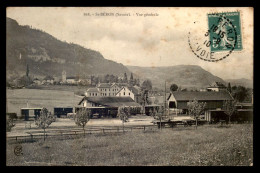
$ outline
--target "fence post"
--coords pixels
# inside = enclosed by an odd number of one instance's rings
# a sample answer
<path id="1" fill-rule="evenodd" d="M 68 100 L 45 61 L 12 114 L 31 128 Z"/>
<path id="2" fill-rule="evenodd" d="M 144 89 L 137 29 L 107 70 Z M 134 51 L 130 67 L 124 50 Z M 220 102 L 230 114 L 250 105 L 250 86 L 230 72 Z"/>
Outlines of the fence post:
<path id="1" fill-rule="evenodd" d="M 144 127 L 144 132 L 145 130 L 145 125 Z"/>

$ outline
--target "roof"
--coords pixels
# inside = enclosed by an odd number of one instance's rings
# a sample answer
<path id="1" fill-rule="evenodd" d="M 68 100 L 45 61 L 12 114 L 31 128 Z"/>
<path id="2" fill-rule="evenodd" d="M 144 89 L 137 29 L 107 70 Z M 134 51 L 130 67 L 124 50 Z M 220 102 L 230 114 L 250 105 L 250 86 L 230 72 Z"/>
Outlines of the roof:
<path id="1" fill-rule="evenodd" d="M 91 102 L 104 106 L 112 107 L 127 106 L 137 106 L 139 107 L 140 105 L 134 101 L 131 97 L 86 97 L 86 96 L 79 102 L 79 106 L 84 100 L 89 100 L 87 101 Z"/>
<path id="2" fill-rule="evenodd" d="M 212 85 L 211 83 L 209 87 L 213 87 L 222 88 L 226 88 L 226 86 L 220 82 L 213 82 Z"/>
<path id="3" fill-rule="evenodd" d="M 225 91 L 214 92 L 212 91 L 203 92 L 191 91 L 174 91 L 168 98 L 168 100 L 173 93 L 174 98 L 178 101 L 187 101 L 194 100 L 194 99 L 202 101 L 219 100 L 233 100 L 233 98 L 230 94 L 229 92 Z"/>
<path id="4" fill-rule="evenodd" d="M 132 91 L 134 95 L 135 95 L 139 94 L 139 90 L 135 87 L 128 87 L 130 91 L 131 90 Z"/>
<path id="5" fill-rule="evenodd" d="M 107 83 L 100 83 L 96 86 L 99 88 L 110 88 L 111 86 L 111 84 Z"/>
<path id="6" fill-rule="evenodd" d="M 86 91 L 89 92 L 98 92 L 100 91 L 96 88 L 90 88 Z"/>
<path id="7" fill-rule="evenodd" d="M 22 108 L 20 109 L 32 110 L 39 109 L 43 109 L 41 108 Z"/>
<path id="8" fill-rule="evenodd" d="M 43 79 L 46 80 L 54 80 L 54 78 L 50 76 L 47 76 Z"/>
<path id="9" fill-rule="evenodd" d="M 115 94 L 118 94 L 124 87 L 129 89 L 134 95 L 136 95 L 140 94 L 138 89 L 134 87 L 130 87 L 124 86 Z"/>

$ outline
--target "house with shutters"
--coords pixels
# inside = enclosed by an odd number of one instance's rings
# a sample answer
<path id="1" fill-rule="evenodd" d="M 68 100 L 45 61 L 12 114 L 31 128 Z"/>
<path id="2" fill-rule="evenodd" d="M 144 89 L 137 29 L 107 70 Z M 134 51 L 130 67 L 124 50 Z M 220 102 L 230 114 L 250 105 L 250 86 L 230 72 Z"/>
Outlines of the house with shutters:
<path id="1" fill-rule="evenodd" d="M 135 102 L 140 103 L 141 96 L 140 89 L 136 87 L 132 86 L 123 86 L 116 94 L 116 96 L 121 97 L 131 97 Z"/>

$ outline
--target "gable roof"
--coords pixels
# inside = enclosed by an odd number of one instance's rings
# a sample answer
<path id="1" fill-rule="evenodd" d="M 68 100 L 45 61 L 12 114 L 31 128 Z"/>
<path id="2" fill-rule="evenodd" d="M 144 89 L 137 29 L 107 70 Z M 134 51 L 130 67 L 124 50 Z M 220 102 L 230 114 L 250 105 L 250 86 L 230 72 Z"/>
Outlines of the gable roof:
<path id="1" fill-rule="evenodd" d="M 131 97 L 87 97 L 85 96 L 79 103 L 79 105 L 85 100 L 104 106 L 112 107 L 127 106 L 137 106 L 139 107 L 140 105 L 134 101 Z"/>
<path id="2" fill-rule="evenodd" d="M 128 88 L 134 95 L 138 95 L 139 94 L 139 90 L 137 88 L 133 87 L 123 86 L 116 94 L 116 95 L 120 92 L 122 92 L 120 91 L 124 89 L 122 88 Z"/>
<path id="3" fill-rule="evenodd" d="M 98 92 L 100 91 L 96 88 L 90 88 L 86 91 L 89 92 Z"/>
<path id="4" fill-rule="evenodd" d="M 110 88 L 111 86 L 111 84 L 107 83 L 100 83 L 96 86 L 99 88 Z"/>
<path id="5" fill-rule="evenodd" d="M 171 93 L 171 95 L 167 98 L 169 99 L 172 94 L 176 100 L 179 101 L 188 101 L 196 99 L 196 100 L 205 101 L 209 101 L 226 100 L 233 100 L 233 98 L 228 91 L 223 91 L 215 92 L 211 91 L 205 92 L 187 91 L 175 91 Z"/>

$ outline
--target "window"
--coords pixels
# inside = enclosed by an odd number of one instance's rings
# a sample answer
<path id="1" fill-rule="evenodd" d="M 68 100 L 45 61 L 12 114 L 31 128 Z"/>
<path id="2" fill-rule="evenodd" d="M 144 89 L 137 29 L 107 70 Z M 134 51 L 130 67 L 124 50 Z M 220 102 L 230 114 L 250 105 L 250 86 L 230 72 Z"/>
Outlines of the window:
<path id="1" fill-rule="evenodd" d="M 125 91 L 124 94 L 125 96 Z"/>
<path id="2" fill-rule="evenodd" d="M 97 96 L 97 92 L 95 95 Z"/>
<path id="3" fill-rule="evenodd" d="M 105 90 L 106 92 L 106 89 Z"/>
<path id="4" fill-rule="evenodd" d="M 129 91 L 129 95 L 130 97 L 130 93 Z"/>
<path id="5" fill-rule="evenodd" d="M 106 92 L 105 95 L 106 97 Z"/>
<path id="6" fill-rule="evenodd" d="M 110 92 L 109 95 L 110 97 Z"/>

